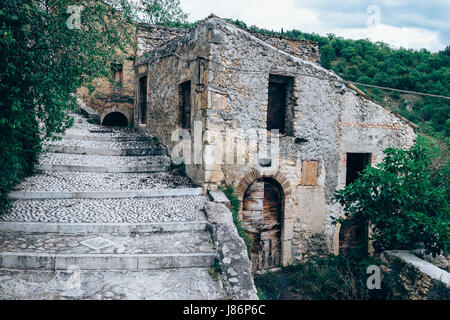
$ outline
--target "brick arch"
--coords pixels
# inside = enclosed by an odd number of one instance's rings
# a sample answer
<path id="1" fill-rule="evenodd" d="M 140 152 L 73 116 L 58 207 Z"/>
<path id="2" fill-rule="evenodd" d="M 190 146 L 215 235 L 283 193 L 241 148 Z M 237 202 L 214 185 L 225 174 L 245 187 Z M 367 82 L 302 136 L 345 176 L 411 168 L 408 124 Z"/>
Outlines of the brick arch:
<path id="1" fill-rule="evenodd" d="M 261 175 L 259 171 L 252 169 L 246 174 L 240 182 L 236 190 L 236 193 L 239 199 L 242 200 L 246 191 L 251 184 L 256 180 L 260 178 L 271 178 L 280 184 L 282 188 L 285 198 L 291 195 L 291 188 L 290 184 L 288 180 L 284 175 L 279 172 L 273 175 Z"/>

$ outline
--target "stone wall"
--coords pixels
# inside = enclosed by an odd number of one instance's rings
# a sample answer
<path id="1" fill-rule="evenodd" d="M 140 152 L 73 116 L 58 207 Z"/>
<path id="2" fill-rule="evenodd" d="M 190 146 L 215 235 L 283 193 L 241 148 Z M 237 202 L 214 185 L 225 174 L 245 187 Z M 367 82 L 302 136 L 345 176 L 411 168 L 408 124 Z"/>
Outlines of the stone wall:
<path id="1" fill-rule="evenodd" d="M 178 140 L 175 130 L 180 128 L 180 84 L 186 81 L 191 81 L 191 123 L 198 121 L 203 124 L 204 115 L 207 104 L 207 96 L 202 85 L 207 77 L 207 69 L 204 62 L 197 57 L 207 57 L 209 52 L 208 31 L 207 25 L 201 25 L 175 40 L 154 50 L 148 52 L 139 59 L 137 70 L 139 76 L 148 75 L 148 87 L 146 124 L 140 124 L 136 122 L 136 126 L 160 138 L 161 142 L 172 149 L 179 141 L 172 141 L 172 136 L 175 132 L 176 140 Z M 204 175 L 201 165 L 188 165 L 186 169 L 189 176 L 198 183 L 202 184 L 204 180 Z M 140 110 L 136 106 L 135 111 L 135 120 L 140 118 Z M 191 129 L 191 134 L 193 135 L 195 129 Z"/>
<path id="2" fill-rule="evenodd" d="M 206 137 L 214 136 L 216 142 L 211 144 L 218 155 L 224 140 L 216 137 L 223 137 L 227 131 L 238 128 L 246 130 L 266 128 L 269 74 L 274 74 L 294 78 L 292 98 L 295 102 L 288 114 L 293 133 L 280 136 L 280 157 L 278 163 L 273 163 L 271 167 L 261 167 L 257 158 L 258 147 L 249 148 L 244 155 L 240 154 L 248 163 L 241 164 L 205 166 L 205 181 L 212 190 L 219 184 L 233 184 L 238 187 L 251 171 L 256 171 L 263 177 L 277 177 L 277 181 L 290 191 L 285 195 L 282 240 L 283 264 L 288 264 L 320 252 L 337 252 L 339 230 L 331 224 L 331 216 L 341 216 L 341 208 L 330 202 L 335 189 L 345 186 L 346 164 L 346 152 L 371 153 L 374 164 L 381 160 L 383 150 L 388 147 L 409 147 L 415 142 L 414 128 L 407 122 L 385 108 L 365 98 L 352 89 L 336 81 L 323 78 L 339 80 L 338 76 L 316 64 L 278 50 L 266 42 L 219 19 L 208 20 L 216 40 L 211 45 L 211 61 L 208 82 L 208 108 L 205 120 Z M 305 185 L 302 181 L 302 168 L 310 161 L 318 161 L 316 185 Z M 210 147 L 208 141 L 205 148 Z M 237 145 L 237 139 L 232 144 Z"/>
<path id="3" fill-rule="evenodd" d="M 274 36 L 253 32 L 251 32 L 252 35 L 260 39 L 277 48 L 304 60 L 320 64 L 320 57 L 318 43 L 313 41 L 305 40 L 297 40 Z"/>
<path id="4" fill-rule="evenodd" d="M 331 216 L 341 216 L 341 208 L 331 202 L 334 191 L 345 186 L 346 153 L 371 153 L 373 166 L 382 160 L 382 151 L 388 147 L 409 147 L 414 143 L 416 135 L 410 123 L 363 96 L 360 92 L 339 82 L 340 77 L 312 62 L 280 50 L 245 31 L 218 18 L 212 17 L 200 24 L 189 33 L 159 49 L 150 52 L 140 59 L 139 71 L 149 75 L 148 120 L 144 129 L 159 137 L 163 143 L 171 149 L 177 144 L 170 139 L 174 129 L 178 127 L 179 84 L 187 79 L 192 81 L 192 133 L 196 131 L 194 121 L 199 121 L 203 145 L 199 151 L 204 154 L 201 164 L 187 166 L 187 174 L 206 189 L 216 189 L 219 184 L 234 184 L 242 201 L 246 188 L 257 178 L 270 177 L 277 181 L 283 189 L 282 261 L 284 265 L 297 262 L 316 253 L 338 252 L 339 228 L 331 224 Z M 290 77 L 292 83 L 289 93 L 289 101 L 286 120 L 289 131 L 285 136 L 267 133 L 268 88 L 270 75 Z M 261 141 L 273 138 L 279 142 L 279 155 L 264 165 L 257 155 L 263 146 L 243 133 L 256 132 L 256 139 Z M 225 157 L 227 147 L 235 151 L 228 164 Z M 207 58 L 199 61 L 198 56 Z"/>
<path id="5" fill-rule="evenodd" d="M 446 300 L 450 299 L 450 274 L 446 271 L 430 263 L 407 251 L 386 251 L 380 256 L 386 265 L 382 266 L 383 276 L 383 281 L 387 281 L 389 286 L 392 290 L 394 299 L 423 300 Z"/>
<path id="6" fill-rule="evenodd" d="M 147 52 L 163 46 L 175 39 L 180 37 L 185 34 L 189 32 L 189 29 L 176 28 L 172 28 L 168 27 L 155 25 L 144 23 L 138 23 L 136 32 L 137 36 L 137 56 L 139 57 Z"/>

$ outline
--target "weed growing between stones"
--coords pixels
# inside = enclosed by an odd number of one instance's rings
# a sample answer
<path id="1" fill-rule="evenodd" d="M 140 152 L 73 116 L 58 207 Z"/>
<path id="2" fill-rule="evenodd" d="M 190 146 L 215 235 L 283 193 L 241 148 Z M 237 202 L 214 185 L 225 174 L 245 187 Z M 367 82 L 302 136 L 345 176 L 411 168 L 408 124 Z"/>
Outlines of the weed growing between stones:
<path id="1" fill-rule="evenodd" d="M 230 185 L 226 186 L 221 186 L 217 187 L 226 195 L 230 202 L 230 209 L 232 213 L 233 217 L 233 221 L 237 229 L 239 236 L 243 239 L 247 249 L 250 258 L 251 250 L 253 243 L 254 239 L 250 235 L 244 231 L 239 215 L 240 202 L 235 193 L 234 186 Z"/>

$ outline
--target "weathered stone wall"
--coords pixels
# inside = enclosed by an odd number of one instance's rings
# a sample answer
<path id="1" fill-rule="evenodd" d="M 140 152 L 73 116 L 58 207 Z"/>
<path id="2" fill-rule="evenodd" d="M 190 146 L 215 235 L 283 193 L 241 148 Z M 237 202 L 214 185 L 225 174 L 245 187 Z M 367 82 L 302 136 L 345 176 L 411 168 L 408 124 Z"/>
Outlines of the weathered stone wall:
<path id="1" fill-rule="evenodd" d="M 137 38 L 137 56 L 139 57 L 147 52 L 163 46 L 175 39 L 180 37 L 185 34 L 189 32 L 189 29 L 173 28 L 143 23 L 139 23 L 136 30 Z"/>
<path id="2" fill-rule="evenodd" d="M 372 165 L 382 160 L 382 151 L 388 147 L 410 147 L 416 138 L 412 125 L 385 108 L 367 99 L 356 90 L 337 81 L 341 78 L 317 64 L 287 53 L 252 35 L 218 18 L 213 17 L 206 20 L 187 34 L 161 48 L 149 52 L 139 59 L 138 74 L 148 74 L 149 86 L 147 126 L 141 127 L 159 137 L 171 150 L 177 142 L 170 141 L 173 130 L 178 127 L 179 84 L 187 79 L 192 81 L 192 93 L 191 134 L 195 129 L 194 121 L 199 121 L 203 140 L 201 152 L 205 155 L 201 164 L 187 166 L 188 175 L 207 189 L 214 189 L 221 184 L 234 184 L 242 202 L 246 188 L 256 179 L 263 177 L 271 177 L 283 187 L 282 260 L 284 265 L 297 262 L 313 254 L 331 252 L 337 252 L 339 228 L 331 224 L 331 216 L 341 216 L 341 208 L 331 202 L 334 191 L 345 186 L 346 153 L 372 153 Z M 280 157 L 273 157 L 271 166 L 261 166 L 258 157 L 258 146 L 236 130 L 249 130 L 260 129 L 258 139 L 276 137 L 267 133 L 268 86 L 270 74 L 292 77 L 287 115 L 288 135 L 279 135 Z M 223 152 L 227 145 L 235 151 L 231 163 L 225 164 Z M 227 141 L 224 136 L 231 131 L 238 135 Z M 236 151 L 243 143 L 247 144 L 245 150 Z M 199 63 L 198 56 L 207 58 Z"/>
<path id="3" fill-rule="evenodd" d="M 280 157 L 278 166 L 274 163 L 269 167 L 259 167 L 257 160 L 257 148 L 249 149 L 243 157 L 250 162 L 243 165 L 216 165 L 205 168 L 205 182 L 212 188 L 221 183 L 232 184 L 240 188 L 240 197 L 251 182 L 243 183 L 250 171 L 257 171 L 262 176 L 276 176 L 281 185 L 290 190 L 285 194 L 282 242 L 283 264 L 299 261 L 312 254 L 337 250 L 339 229 L 331 224 L 331 216 L 339 216 L 342 210 L 331 202 L 334 190 L 345 185 L 346 164 L 345 154 L 349 152 L 371 153 L 375 163 L 381 160 L 383 150 L 388 147 L 407 147 L 413 144 L 415 137 L 413 129 L 407 122 L 397 117 L 385 108 L 366 99 L 353 90 L 338 82 L 323 79 L 341 79 L 333 73 L 324 69 L 318 65 L 283 52 L 244 31 L 218 19 L 208 20 L 216 39 L 211 45 L 211 60 L 208 82 L 208 110 L 206 116 L 206 136 L 222 136 L 228 129 L 238 128 L 245 129 L 266 128 L 269 74 L 276 74 L 295 78 L 292 98 L 296 101 L 291 112 L 292 135 L 280 137 Z M 317 185 L 302 185 L 302 166 L 305 161 L 318 161 Z M 210 144 L 219 150 L 221 142 Z"/>
<path id="4" fill-rule="evenodd" d="M 135 86 L 134 59 L 128 59 L 124 61 L 123 68 L 123 79 L 122 86 L 116 87 L 112 84 L 108 78 L 103 78 L 95 79 L 94 82 L 96 89 L 90 95 L 87 88 L 82 88 L 78 90 L 78 95 L 85 101 L 88 106 L 92 108 L 100 114 L 101 120 L 108 114 L 112 112 L 121 112 L 127 117 L 129 125 L 133 123 L 133 114 L 134 102 Z"/>
<path id="5" fill-rule="evenodd" d="M 380 257 L 385 264 L 382 268 L 383 274 L 383 280 L 392 290 L 394 299 L 421 300 L 446 300 L 450 299 L 450 274 L 446 271 L 426 261 L 407 251 L 385 251 Z"/>
<path id="6" fill-rule="evenodd" d="M 252 35 L 260 39 L 277 48 L 295 56 L 305 60 L 320 64 L 320 57 L 318 43 L 313 41 L 305 40 L 297 40 L 274 36 L 253 32 L 251 32 Z"/>
<path id="7" fill-rule="evenodd" d="M 207 103 L 207 97 L 203 87 L 197 84 L 205 82 L 207 67 L 204 67 L 205 63 L 197 58 L 209 55 L 208 29 L 206 25 L 201 25 L 186 34 L 164 46 L 148 52 L 140 58 L 137 69 L 139 75 L 148 75 L 147 120 L 145 125 L 136 123 L 136 126 L 153 134 L 160 138 L 162 143 L 172 149 L 178 142 L 171 139 L 176 129 L 180 128 L 179 117 L 180 94 L 179 89 L 180 84 L 186 81 L 191 81 L 191 124 L 197 121 L 204 122 L 204 114 Z M 197 165 L 186 165 L 187 174 L 198 183 L 203 183 L 204 175 L 201 163 Z M 135 119 L 139 119 L 139 108 L 135 107 Z M 201 66 L 199 79 L 199 62 Z M 191 133 L 195 130 L 194 125 Z"/>

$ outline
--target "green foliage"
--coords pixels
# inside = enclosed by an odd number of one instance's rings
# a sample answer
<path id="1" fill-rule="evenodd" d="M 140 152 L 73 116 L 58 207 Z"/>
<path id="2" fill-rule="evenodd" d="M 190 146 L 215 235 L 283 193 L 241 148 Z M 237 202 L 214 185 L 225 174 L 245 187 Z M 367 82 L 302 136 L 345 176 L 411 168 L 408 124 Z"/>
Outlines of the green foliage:
<path id="1" fill-rule="evenodd" d="M 209 273 L 216 282 L 219 281 L 219 277 L 221 272 L 220 263 L 218 259 L 215 259 L 214 264 L 214 265 L 210 267 L 209 272 Z"/>
<path id="2" fill-rule="evenodd" d="M 86 0 L 50 0 L 46 1 L 30 0 L 1 0 L 0 6 L 0 94 L 2 98 L 0 102 L 0 133 L 2 138 L 0 142 L 0 207 L 5 204 L 6 193 L 23 177 L 31 173 L 41 151 L 41 144 L 44 139 L 50 138 L 71 126 L 73 121 L 66 112 L 75 110 L 75 102 L 71 95 L 81 86 L 87 86 L 95 78 L 109 75 L 111 65 L 124 58 L 119 55 L 130 43 L 132 31 L 125 27 L 128 22 L 126 12 L 122 15 L 100 1 Z M 68 22 L 71 13 L 66 13 L 71 5 L 82 5 L 84 9 L 81 15 L 81 28 L 68 28 Z"/>
<path id="3" fill-rule="evenodd" d="M 312 257 L 308 261 L 292 266 L 284 267 L 278 272 L 269 272 L 264 275 L 256 276 L 255 283 L 264 296 L 273 299 L 330 300 L 357 300 L 380 299 L 387 299 L 390 294 L 390 289 L 382 284 L 381 290 L 368 290 L 366 282 L 368 277 L 367 272 L 368 265 L 382 265 L 383 263 L 375 258 L 356 256 L 349 257 L 329 255 L 322 257 Z"/>
<path id="4" fill-rule="evenodd" d="M 219 190 L 223 191 L 226 196 L 230 202 L 230 207 L 233 217 L 233 221 L 237 229 L 239 236 L 244 240 L 249 256 L 250 256 L 251 249 L 253 245 L 254 239 L 247 233 L 243 229 L 241 221 L 239 217 L 240 202 L 235 193 L 234 187 L 230 185 L 224 187 L 219 185 Z"/>
<path id="5" fill-rule="evenodd" d="M 180 25 L 189 25 L 187 21 L 188 15 L 182 11 L 179 0 L 142 0 L 136 3 L 131 4 L 132 11 L 134 12 L 134 17 L 137 21 L 154 24 L 161 25 L 166 25 L 176 27 L 180 27 Z"/>
<path id="6" fill-rule="evenodd" d="M 384 160 L 375 168 L 369 166 L 360 176 L 357 180 L 342 190 L 336 191 L 334 200 L 344 207 L 345 215 L 353 217 L 371 225 L 373 233 L 371 236 L 374 248 L 378 252 L 394 249 L 417 249 L 422 247 L 432 254 L 448 253 L 450 246 L 450 233 L 448 232 L 450 223 L 450 215 L 448 203 L 449 193 L 450 162 L 447 154 L 420 136 L 417 143 L 408 150 L 389 148 L 384 151 Z M 344 218 L 336 219 L 335 223 L 342 222 Z"/>

